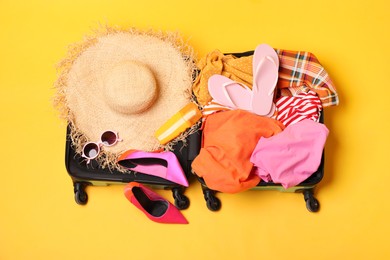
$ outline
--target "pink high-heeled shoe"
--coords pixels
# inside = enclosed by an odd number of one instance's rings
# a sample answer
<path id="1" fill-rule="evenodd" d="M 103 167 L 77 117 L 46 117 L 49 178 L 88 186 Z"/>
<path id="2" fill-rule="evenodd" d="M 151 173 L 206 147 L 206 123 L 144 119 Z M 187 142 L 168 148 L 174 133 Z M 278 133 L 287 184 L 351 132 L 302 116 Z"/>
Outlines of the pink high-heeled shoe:
<path id="1" fill-rule="evenodd" d="M 179 162 L 176 156 L 173 152 L 147 152 L 136 150 L 128 150 L 121 155 L 118 160 L 118 164 L 124 167 L 137 172 L 141 173 L 155 176 L 160 177 L 178 184 L 188 187 L 189 185 L 187 179 Z"/>
<path id="2" fill-rule="evenodd" d="M 147 188 L 141 184 L 136 182 L 131 182 L 125 186 L 124 193 L 127 199 L 134 205 L 139 209 L 150 219 L 155 222 L 161 223 L 178 224 L 188 224 L 188 222 L 178 209 L 172 204 L 153 191 Z"/>

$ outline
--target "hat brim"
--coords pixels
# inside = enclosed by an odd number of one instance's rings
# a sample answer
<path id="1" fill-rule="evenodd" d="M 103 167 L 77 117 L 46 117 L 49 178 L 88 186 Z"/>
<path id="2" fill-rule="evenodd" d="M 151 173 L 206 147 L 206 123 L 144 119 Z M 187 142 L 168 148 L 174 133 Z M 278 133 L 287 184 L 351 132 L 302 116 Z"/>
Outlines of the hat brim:
<path id="1" fill-rule="evenodd" d="M 172 143 L 163 147 L 154 136 L 156 130 L 184 106 L 191 101 L 191 89 L 193 81 L 194 61 L 191 48 L 183 43 L 177 35 L 166 33 L 141 32 L 134 29 L 126 31 L 112 29 L 88 39 L 88 44 L 84 44 L 84 47 L 74 46 L 71 57 L 63 64 L 67 65 L 63 70 L 57 82 L 58 91 L 57 98 L 62 104 L 63 114 L 72 126 L 73 143 L 77 152 L 81 152 L 83 144 L 87 141 L 100 141 L 100 136 L 105 130 L 110 129 L 117 131 L 122 141 L 111 147 L 104 149 L 103 156 L 111 158 L 117 158 L 121 152 L 131 149 L 149 151 L 170 147 Z M 135 60 L 144 64 L 149 67 L 155 76 L 158 89 L 158 97 L 150 108 L 138 114 L 121 114 L 111 109 L 104 100 L 103 86 L 100 77 L 101 73 L 117 63 L 129 60 Z M 111 164 L 117 163 L 113 159 L 109 159 Z"/>

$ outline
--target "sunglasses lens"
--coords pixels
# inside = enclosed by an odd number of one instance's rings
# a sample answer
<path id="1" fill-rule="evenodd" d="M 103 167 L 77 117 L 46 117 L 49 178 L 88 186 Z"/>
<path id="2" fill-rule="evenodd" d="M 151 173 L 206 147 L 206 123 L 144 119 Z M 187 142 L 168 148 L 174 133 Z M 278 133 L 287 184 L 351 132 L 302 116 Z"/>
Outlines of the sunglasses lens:
<path id="1" fill-rule="evenodd" d="M 109 146 L 115 144 L 117 140 L 117 136 L 116 133 L 115 133 L 111 131 L 107 131 L 103 133 L 101 137 L 101 140 L 104 145 Z"/>
<path id="2" fill-rule="evenodd" d="M 95 143 L 88 143 L 84 148 L 84 152 L 85 156 L 91 159 L 96 157 L 98 155 L 99 151 L 99 146 Z"/>

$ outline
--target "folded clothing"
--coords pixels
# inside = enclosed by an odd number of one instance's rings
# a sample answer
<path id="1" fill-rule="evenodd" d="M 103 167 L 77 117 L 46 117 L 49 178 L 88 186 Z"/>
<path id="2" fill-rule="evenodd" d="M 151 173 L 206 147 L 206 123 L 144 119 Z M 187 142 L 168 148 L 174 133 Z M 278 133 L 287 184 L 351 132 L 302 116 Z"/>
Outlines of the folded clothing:
<path id="1" fill-rule="evenodd" d="M 202 145 L 200 152 L 194 160 L 192 164 L 192 168 L 197 175 L 203 178 L 207 186 L 211 189 L 228 193 L 234 193 L 246 190 L 255 187 L 260 181 L 260 177 L 252 173 L 253 164 L 249 161 L 255 147 L 261 137 L 270 137 L 283 131 L 284 125 L 275 119 L 259 116 L 249 112 L 241 110 L 231 110 L 224 112 L 220 112 L 209 115 L 204 123 Z"/>
<path id="2" fill-rule="evenodd" d="M 318 168 L 320 164 L 325 143 L 329 132 L 325 125 L 320 123 L 315 122 L 312 120 L 306 119 L 295 124 L 288 126 L 280 134 L 269 137 L 260 138 L 251 156 L 250 161 L 255 165 L 254 173 L 266 182 L 271 181 L 275 183 L 280 183 L 285 189 L 296 185 L 302 182 L 312 175 Z"/>

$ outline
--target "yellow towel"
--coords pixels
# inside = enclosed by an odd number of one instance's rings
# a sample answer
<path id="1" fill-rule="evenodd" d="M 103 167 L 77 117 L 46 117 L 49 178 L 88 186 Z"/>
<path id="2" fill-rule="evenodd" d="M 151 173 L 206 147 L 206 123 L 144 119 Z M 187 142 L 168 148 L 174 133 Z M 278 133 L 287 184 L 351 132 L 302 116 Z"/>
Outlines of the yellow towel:
<path id="1" fill-rule="evenodd" d="M 212 100 L 212 98 L 208 91 L 208 80 L 211 76 L 215 74 L 219 74 L 227 77 L 235 81 L 240 82 L 246 85 L 250 88 L 252 88 L 253 79 L 252 64 L 252 60 L 253 56 L 242 57 L 238 59 L 232 55 L 225 55 L 218 50 L 215 50 L 198 61 L 197 66 L 200 72 L 193 85 L 193 91 L 197 99 L 199 104 L 203 106 Z"/>

